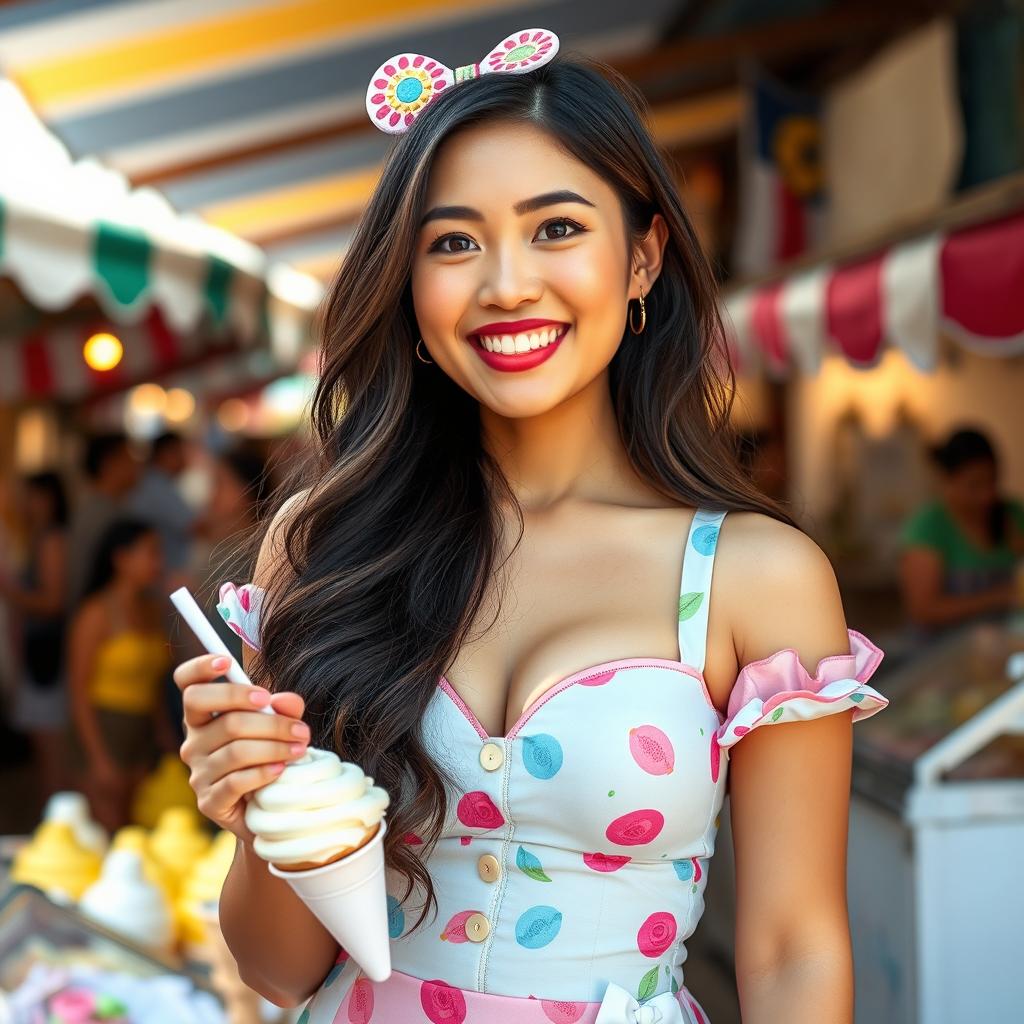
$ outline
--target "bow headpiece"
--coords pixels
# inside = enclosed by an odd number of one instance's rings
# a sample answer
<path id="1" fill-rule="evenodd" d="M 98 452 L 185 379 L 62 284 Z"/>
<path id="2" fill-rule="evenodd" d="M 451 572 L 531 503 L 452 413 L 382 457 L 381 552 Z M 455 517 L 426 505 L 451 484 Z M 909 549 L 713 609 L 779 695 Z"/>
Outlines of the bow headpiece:
<path id="1" fill-rule="evenodd" d="M 459 82 L 496 72 L 523 73 L 546 64 L 558 52 L 559 42 L 555 33 L 545 29 L 526 29 L 514 33 L 497 44 L 481 62 L 451 69 L 435 59 L 416 53 L 398 53 L 381 65 L 371 77 L 366 93 L 366 108 L 371 121 L 381 130 L 394 134 L 404 133 L 430 101 L 440 92 Z"/>

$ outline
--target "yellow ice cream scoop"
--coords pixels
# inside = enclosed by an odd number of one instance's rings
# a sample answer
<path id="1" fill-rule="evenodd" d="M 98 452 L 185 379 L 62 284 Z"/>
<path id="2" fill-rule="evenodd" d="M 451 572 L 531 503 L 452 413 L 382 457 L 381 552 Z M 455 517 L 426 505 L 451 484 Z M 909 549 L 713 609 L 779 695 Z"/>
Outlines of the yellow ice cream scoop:
<path id="1" fill-rule="evenodd" d="M 184 807 L 172 807 L 163 811 L 149 841 L 149 851 L 171 879 L 176 894 L 180 892 L 181 886 L 199 858 L 207 851 L 210 845 L 210 837 L 201 825 L 198 813 Z"/>
<path id="2" fill-rule="evenodd" d="M 137 789 L 132 808 L 132 817 L 134 822 L 147 828 L 154 828 L 164 810 L 174 807 L 183 807 L 196 810 L 196 796 L 189 783 L 189 769 L 176 754 L 164 754 L 154 771 L 144 779 Z"/>
<path id="3" fill-rule="evenodd" d="M 88 887 L 99 878 L 102 859 L 95 853 L 83 847 L 76 839 L 71 825 L 65 822 L 42 822 L 29 843 L 19 851 L 12 866 L 11 879 L 16 882 L 35 886 L 56 900 L 77 901 Z"/>
<path id="4" fill-rule="evenodd" d="M 176 908 L 181 940 L 186 944 L 201 945 L 206 939 L 206 926 L 203 916 L 204 907 L 217 904 L 235 853 L 235 835 L 226 831 L 221 831 L 217 835 L 206 854 L 199 860 L 185 881 Z"/>

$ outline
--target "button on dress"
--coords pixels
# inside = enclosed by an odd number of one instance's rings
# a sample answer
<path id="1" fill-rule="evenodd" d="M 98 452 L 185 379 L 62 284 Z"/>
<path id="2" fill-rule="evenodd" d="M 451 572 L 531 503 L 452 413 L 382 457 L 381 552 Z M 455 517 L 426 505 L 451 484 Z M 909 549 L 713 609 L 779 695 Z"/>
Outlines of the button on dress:
<path id="1" fill-rule="evenodd" d="M 704 910 L 703 898 L 727 781 L 729 750 L 753 729 L 851 711 L 855 722 L 885 708 L 887 699 L 869 685 L 883 652 L 859 632 L 849 630 L 850 652 L 824 658 L 811 677 L 790 648 L 741 669 L 724 716 L 714 707 L 703 679 L 710 589 L 719 529 L 726 513 L 699 509 L 691 522 L 682 563 L 679 603 L 679 660 L 634 657 L 588 666 L 561 680 L 532 703 L 504 736 L 491 736 L 445 678 L 441 678 L 423 719 L 423 738 L 434 760 L 447 766 L 458 786 L 450 792 L 443 834 L 427 861 L 440 909 L 413 932 L 424 895 L 416 889 L 401 903 L 404 884 L 395 871 L 387 870 L 393 973 L 385 983 L 370 982 L 344 952 L 299 1018 L 303 1024 L 709 1024 L 708 1017 L 684 983 L 686 945 Z M 224 583 L 218 608 L 230 627 L 257 650 L 261 588 Z M 408 833 L 404 841 L 422 847 L 419 835 Z"/>

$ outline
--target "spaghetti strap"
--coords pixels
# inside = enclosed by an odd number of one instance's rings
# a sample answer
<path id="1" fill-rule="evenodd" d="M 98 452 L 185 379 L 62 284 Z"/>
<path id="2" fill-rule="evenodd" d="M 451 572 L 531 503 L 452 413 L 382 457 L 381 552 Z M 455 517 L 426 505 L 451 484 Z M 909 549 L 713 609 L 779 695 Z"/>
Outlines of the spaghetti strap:
<path id="1" fill-rule="evenodd" d="M 683 560 L 678 608 L 679 621 L 678 636 L 681 662 L 703 672 L 705 661 L 710 589 L 720 527 L 727 511 L 718 512 L 698 507 L 690 525 Z"/>

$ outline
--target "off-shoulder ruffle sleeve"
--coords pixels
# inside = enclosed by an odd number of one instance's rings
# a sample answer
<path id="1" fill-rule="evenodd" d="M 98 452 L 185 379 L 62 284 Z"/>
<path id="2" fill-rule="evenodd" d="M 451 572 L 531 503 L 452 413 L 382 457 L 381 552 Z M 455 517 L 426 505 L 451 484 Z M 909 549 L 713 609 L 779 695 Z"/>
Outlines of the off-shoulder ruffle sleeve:
<path id="1" fill-rule="evenodd" d="M 795 649 L 789 648 L 746 666 L 740 672 L 730 696 L 727 717 L 716 733 L 719 748 L 729 748 L 750 731 L 761 726 L 813 719 L 853 708 L 853 722 L 872 716 L 887 706 L 889 701 L 867 683 L 883 658 L 883 652 L 866 637 L 854 630 L 848 630 L 851 653 L 831 656 L 821 660 L 812 678 L 803 666 Z"/>
<path id="2" fill-rule="evenodd" d="M 247 583 L 239 587 L 229 581 L 220 586 L 217 609 L 229 628 L 254 650 L 260 650 L 259 618 L 264 592 L 257 584 Z"/>

